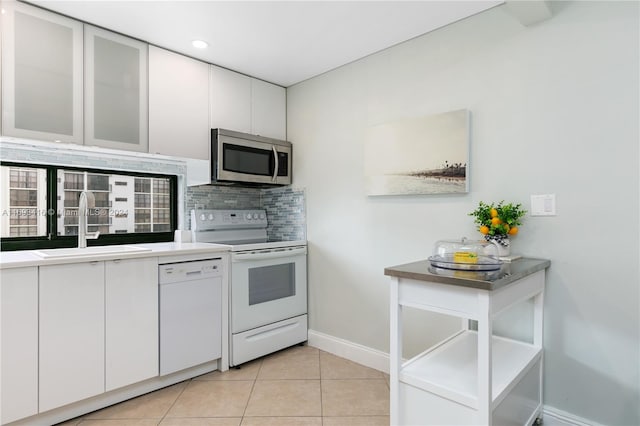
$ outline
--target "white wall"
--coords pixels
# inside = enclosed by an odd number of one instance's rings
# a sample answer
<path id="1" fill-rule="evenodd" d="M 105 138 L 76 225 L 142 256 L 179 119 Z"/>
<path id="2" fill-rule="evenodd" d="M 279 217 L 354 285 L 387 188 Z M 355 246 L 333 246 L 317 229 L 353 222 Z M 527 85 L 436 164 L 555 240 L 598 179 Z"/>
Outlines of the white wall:
<path id="1" fill-rule="evenodd" d="M 603 424 L 640 424 L 639 253 L 639 13 L 638 2 L 552 2 L 554 18 L 525 29 L 501 6 L 288 88 L 288 138 L 294 143 L 294 184 L 307 190 L 311 329 L 388 353 L 388 287 L 383 268 L 428 257 L 436 240 L 478 235 L 468 214 L 480 200 L 522 202 L 528 209 L 530 194 L 556 193 L 558 214 L 555 218 L 527 217 L 513 245 L 513 252 L 551 259 L 545 305 L 545 404 Z M 368 127 L 399 119 L 459 109 L 472 110 L 471 191 L 465 195 L 367 197 L 364 191 L 363 162 L 364 139 Z M 424 342 L 433 342 L 458 323 L 442 317 L 410 313 L 406 353 L 415 353 Z"/>

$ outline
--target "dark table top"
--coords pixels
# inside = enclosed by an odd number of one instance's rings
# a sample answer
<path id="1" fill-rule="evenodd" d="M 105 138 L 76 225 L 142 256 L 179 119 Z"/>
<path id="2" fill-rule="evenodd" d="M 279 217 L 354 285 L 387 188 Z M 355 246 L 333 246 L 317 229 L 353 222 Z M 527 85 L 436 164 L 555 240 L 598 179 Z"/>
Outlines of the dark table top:
<path id="1" fill-rule="evenodd" d="M 551 262 L 545 259 L 521 258 L 510 262 L 505 262 L 499 270 L 482 272 L 436 268 L 432 266 L 429 260 L 423 260 L 396 266 L 388 267 L 383 270 L 385 275 L 394 277 L 474 288 L 485 290 L 496 290 L 522 278 L 549 267 Z"/>

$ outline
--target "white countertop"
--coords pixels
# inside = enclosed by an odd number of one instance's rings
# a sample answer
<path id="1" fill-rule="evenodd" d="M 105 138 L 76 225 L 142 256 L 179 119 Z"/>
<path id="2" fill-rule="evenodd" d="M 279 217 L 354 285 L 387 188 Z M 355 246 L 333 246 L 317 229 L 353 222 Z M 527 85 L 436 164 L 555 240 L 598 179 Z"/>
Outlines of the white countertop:
<path id="1" fill-rule="evenodd" d="M 96 261 L 119 259 L 129 259 L 149 257 L 163 257 L 191 255 L 202 255 L 228 252 L 231 248 L 231 246 L 221 244 L 205 243 L 189 243 L 167 242 L 163 243 L 125 244 L 129 246 L 141 247 L 149 250 L 129 253 L 110 253 L 78 256 L 74 256 L 51 258 L 44 258 L 35 254 L 35 250 L 8 251 L 0 252 L 0 269 L 72 263 Z"/>

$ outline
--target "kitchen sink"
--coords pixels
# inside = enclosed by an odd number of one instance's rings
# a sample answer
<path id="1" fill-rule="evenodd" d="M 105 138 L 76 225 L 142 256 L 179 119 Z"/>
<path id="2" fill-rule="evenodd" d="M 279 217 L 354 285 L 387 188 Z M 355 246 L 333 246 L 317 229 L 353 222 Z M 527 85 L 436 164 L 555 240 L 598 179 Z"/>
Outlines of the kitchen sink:
<path id="1" fill-rule="evenodd" d="M 128 254 L 149 251 L 152 249 L 142 247 L 122 245 L 114 245 L 112 246 L 95 246 L 83 248 L 63 248 L 55 249 L 35 250 L 33 253 L 43 258 L 51 259 L 65 257 L 76 257 L 113 254 Z"/>

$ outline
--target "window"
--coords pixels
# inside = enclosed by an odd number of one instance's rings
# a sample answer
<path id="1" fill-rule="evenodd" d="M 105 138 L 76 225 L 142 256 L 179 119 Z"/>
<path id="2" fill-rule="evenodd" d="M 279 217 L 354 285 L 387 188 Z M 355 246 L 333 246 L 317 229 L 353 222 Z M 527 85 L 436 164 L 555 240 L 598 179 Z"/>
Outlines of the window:
<path id="1" fill-rule="evenodd" d="M 177 177 L 169 176 L 77 169 L 48 166 L 34 166 L 15 164 L 1 164 L 0 169 L 2 200 L 2 215 L 1 226 L 2 250 L 31 249 L 49 247 L 71 247 L 77 244 L 79 216 L 79 197 L 83 190 L 93 193 L 95 204 L 86 211 L 89 232 L 100 231 L 99 240 L 90 241 L 89 245 L 163 241 L 171 241 L 173 232 L 177 227 Z"/>
<path id="2" fill-rule="evenodd" d="M 0 177 L 2 196 L 2 203 L 1 230 L 0 237 L 42 237 L 47 235 L 46 218 L 46 186 L 47 182 L 46 169 L 31 167 L 1 167 L 0 172 Z"/>
<path id="3" fill-rule="evenodd" d="M 88 224 L 88 232 L 99 231 L 102 235 L 111 233 L 111 213 L 109 200 L 111 193 L 109 183 L 111 175 L 63 170 L 57 170 L 58 193 L 63 195 L 58 198 L 57 214 L 58 220 L 57 235 L 78 235 L 79 214 L 78 207 L 81 191 L 90 191 L 94 196 L 96 205 L 87 212 Z"/>
<path id="4" fill-rule="evenodd" d="M 170 188 L 168 180 L 143 178 L 136 178 L 134 186 L 135 190 L 135 226 L 136 232 L 148 232 L 171 231 L 170 216 Z"/>

